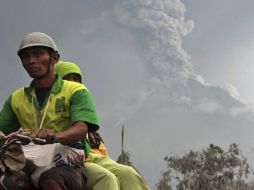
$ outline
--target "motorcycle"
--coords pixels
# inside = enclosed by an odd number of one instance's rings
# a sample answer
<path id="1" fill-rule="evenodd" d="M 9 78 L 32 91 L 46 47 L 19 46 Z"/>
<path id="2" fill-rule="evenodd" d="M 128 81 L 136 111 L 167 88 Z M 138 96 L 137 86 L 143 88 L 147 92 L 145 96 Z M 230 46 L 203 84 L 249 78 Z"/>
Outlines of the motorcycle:
<path id="1" fill-rule="evenodd" d="M 21 190 L 25 189 L 27 190 L 34 189 L 32 184 L 30 180 L 29 173 L 33 172 L 34 165 L 32 161 L 26 159 L 23 151 L 22 146 L 26 145 L 32 142 L 39 143 L 45 143 L 45 139 L 39 139 L 37 138 L 33 139 L 26 134 L 21 131 L 19 131 L 6 136 L 0 133 L 0 190 L 10 190 L 8 189 L 17 190 Z"/>
<path id="2" fill-rule="evenodd" d="M 31 138 L 31 133 L 22 130 L 13 133 L 7 136 L 0 136 L 0 190 L 30 190 L 39 188 L 39 178 L 42 173 L 50 168 L 55 167 L 66 164 L 73 166 L 83 166 L 84 150 L 81 148 L 72 147 L 71 145 L 65 145 L 58 143 L 50 144 L 46 144 L 46 140 L 37 138 Z"/>

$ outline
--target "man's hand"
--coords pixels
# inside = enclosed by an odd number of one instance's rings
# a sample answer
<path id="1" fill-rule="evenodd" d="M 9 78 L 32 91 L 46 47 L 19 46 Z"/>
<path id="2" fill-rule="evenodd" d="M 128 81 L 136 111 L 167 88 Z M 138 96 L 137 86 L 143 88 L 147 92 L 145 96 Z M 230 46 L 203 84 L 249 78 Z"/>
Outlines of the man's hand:
<path id="1" fill-rule="evenodd" d="M 38 130 L 33 133 L 32 138 L 36 138 L 45 139 L 46 141 L 45 145 L 46 144 L 51 144 L 56 142 L 56 134 L 50 129 L 43 128 Z M 36 144 L 41 144 L 39 143 L 38 143 Z"/>
<path id="2" fill-rule="evenodd" d="M 0 138 L 5 138 L 7 136 L 2 132 L 0 130 Z"/>
<path id="3" fill-rule="evenodd" d="M 64 131 L 56 133 L 53 132 L 53 130 L 44 128 L 38 130 L 33 133 L 32 138 L 38 138 L 45 139 L 46 141 L 46 143 L 36 142 L 34 143 L 41 144 L 51 144 L 56 142 L 64 144 L 73 143 L 77 142 L 83 139 L 85 136 L 88 130 L 88 128 L 87 124 L 82 121 L 77 121 L 79 122 L 74 123 L 70 128 Z"/>

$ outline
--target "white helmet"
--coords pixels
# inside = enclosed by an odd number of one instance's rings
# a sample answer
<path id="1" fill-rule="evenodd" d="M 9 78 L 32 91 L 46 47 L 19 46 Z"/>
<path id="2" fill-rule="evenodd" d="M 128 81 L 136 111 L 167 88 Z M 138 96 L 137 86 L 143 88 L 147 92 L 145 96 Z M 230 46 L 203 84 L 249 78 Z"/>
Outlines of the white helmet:
<path id="1" fill-rule="evenodd" d="M 20 44 L 19 49 L 17 53 L 19 56 L 23 49 L 24 49 L 29 47 L 40 46 L 46 47 L 52 49 L 52 50 L 58 52 L 57 47 L 54 41 L 51 37 L 44 33 L 38 32 L 32 32 L 34 33 L 27 34 L 23 39 Z"/>

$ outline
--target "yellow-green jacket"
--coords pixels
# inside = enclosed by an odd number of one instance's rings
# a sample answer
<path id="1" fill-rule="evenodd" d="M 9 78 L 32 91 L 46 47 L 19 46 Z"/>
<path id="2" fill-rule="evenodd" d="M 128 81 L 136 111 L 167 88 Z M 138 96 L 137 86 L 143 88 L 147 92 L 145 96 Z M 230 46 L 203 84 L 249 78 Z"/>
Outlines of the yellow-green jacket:
<path id="1" fill-rule="evenodd" d="M 69 128 L 74 123 L 78 121 L 84 121 L 88 126 L 88 131 L 96 131 L 99 127 L 97 114 L 95 109 L 94 102 L 90 93 L 84 85 L 77 83 L 63 80 L 59 77 L 56 81 L 50 92 L 49 96 L 45 99 L 44 103 L 40 106 L 35 95 L 34 85 L 33 81 L 29 87 L 21 88 L 15 91 L 8 99 L 5 103 L 3 108 L 0 114 L 0 131 L 6 134 L 16 131 L 21 127 L 24 128 L 28 128 L 32 130 L 37 130 L 41 125 L 41 128 L 48 128 L 52 129 L 56 132 L 63 131 Z"/>

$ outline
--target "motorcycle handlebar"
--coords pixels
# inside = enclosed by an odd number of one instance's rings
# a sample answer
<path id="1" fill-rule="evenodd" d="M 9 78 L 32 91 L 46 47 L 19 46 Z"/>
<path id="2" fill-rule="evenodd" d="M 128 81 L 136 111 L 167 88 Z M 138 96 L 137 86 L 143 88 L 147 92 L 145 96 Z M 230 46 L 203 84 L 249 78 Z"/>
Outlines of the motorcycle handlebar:
<path id="1" fill-rule="evenodd" d="M 36 143 L 37 144 L 46 144 L 46 139 L 36 138 L 32 138 L 28 136 L 20 134 L 16 134 L 15 136 L 19 138 L 21 140 L 23 140 L 29 143 L 32 142 Z"/>

